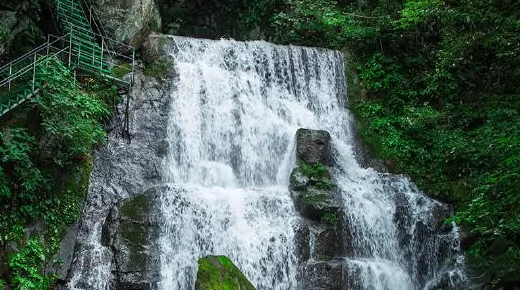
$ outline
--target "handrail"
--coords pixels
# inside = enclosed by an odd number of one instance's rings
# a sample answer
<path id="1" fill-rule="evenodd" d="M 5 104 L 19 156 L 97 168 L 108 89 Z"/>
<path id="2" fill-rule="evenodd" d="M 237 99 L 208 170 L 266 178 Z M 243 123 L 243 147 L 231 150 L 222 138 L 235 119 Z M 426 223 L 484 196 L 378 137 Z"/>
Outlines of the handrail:
<path id="1" fill-rule="evenodd" d="M 69 48 L 65 47 L 55 52 L 48 54 L 44 55 L 40 55 L 40 56 L 44 56 L 44 58 L 38 58 L 38 54 L 33 54 L 34 58 L 36 55 L 36 59 L 29 64 L 22 68 L 11 74 L 10 77 L 6 78 L 5 79 L 0 81 L 0 86 L 2 86 L 20 77 L 26 73 L 28 72 L 32 72 L 32 68 L 46 61 L 50 58 L 56 56 L 65 51 Z"/>
<path id="2" fill-rule="evenodd" d="M 81 13 L 78 19 L 71 19 L 64 11 L 58 12 L 58 17 L 63 17 L 62 24 L 62 29 L 70 28 L 63 36 L 48 35 L 47 41 L 12 61 L 0 67 L 0 93 L 6 93 L 0 100 L 0 116 L 14 108 L 36 94 L 42 86 L 41 78 L 36 73 L 37 67 L 43 63 L 49 64 L 50 60 L 61 60 L 76 74 L 77 69 L 92 72 L 116 80 L 130 88 L 134 81 L 135 67 L 135 48 L 121 42 L 108 38 L 103 35 L 76 24 L 84 23 L 91 26 L 94 24 L 99 32 L 105 32 L 99 20 L 95 19 L 97 12 L 89 5 L 89 19 L 86 19 L 84 8 L 80 5 Z M 110 72 L 115 68 L 120 68 L 119 72 L 131 73 L 130 81 L 119 79 Z M 86 4 L 86 0 L 58 0 L 54 2 L 58 8 L 61 4 L 80 3 L 72 1 L 80 1 Z M 132 55 L 124 54 L 114 50 L 112 44 L 116 44 L 118 48 L 123 47 L 125 51 L 131 50 Z M 125 62 L 122 66 L 115 62 L 116 58 Z M 131 67 L 125 65 L 130 61 Z"/>
<path id="3" fill-rule="evenodd" d="M 4 70 L 5 69 L 14 64 L 26 59 L 30 56 L 40 51 L 44 48 L 46 48 L 51 45 L 61 40 L 64 40 L 65 37 L 68 37 L 69 33 L 68 33 L 60 37 L 49 34 L 48 36 L 48 40 L 46 43 L 42 44 L 14 60 L 8 63 L 1 67 L 0 66 L 0 71 Z M 55 41 L 49 42 L 50 37 L 54 37 L 57 39 L 53 40 Z"/>

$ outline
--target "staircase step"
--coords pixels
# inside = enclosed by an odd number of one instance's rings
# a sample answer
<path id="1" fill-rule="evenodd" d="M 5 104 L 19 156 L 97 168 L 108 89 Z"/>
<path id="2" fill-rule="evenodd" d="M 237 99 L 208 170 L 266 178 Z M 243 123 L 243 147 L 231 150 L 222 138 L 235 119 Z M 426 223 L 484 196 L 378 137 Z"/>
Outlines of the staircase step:
<path id="1" fill-rule="evenodd" d="M 101 68 L 100 70 L 100 67 L 87 62 L 81 61 L 80 59 L 79 64 L 80 68 L 81 67 L 83 66 L 94 71 L 95 72 L 101 72 L 103 73 L 110 74 L 110 70 L 107 68 Z"/>
<path id="2" fill-rule="evenodd" d="M 75 30 L 74 32 L 73 30 L 71 37 L 73 40 L 74 41 L 80 41 L 98 44 L 96 38 L 92 35 L 85 34 L 82 32 Z"/>
<path id="3" fill-rule="evenodd" d="M 109 64 L 106 60 L 101 58 L 97 58 L 87 55 L 79 55 L 77 59 L 77 60 L 81 62 L 86 63 L 97 66 L 102 66 L 107 69 L 109 68 Z"/>
<path id="4" fill-rule="evenodd" d="M 82 66 L 85 65 L 89 67 L 90 68 L 92 68 L 99 72 L 100 71 L 105 72 L 103 71 L 110 72 L 111 70 L 111 69 L 109 65 L 105 62 L 101 63 L 98 61 L 91 62 L 93 61 L 86 59 L 79 59 L 78 61 L 78 65 Z"/>
<path id="5" fill-rule="evenodd" d="M 64 6 L 60 5 L 56 8 L 60 11 L 64 11 L 69 12 L 71 11 L 81 13 L 85 14 L 82 8 L 77 6 L 72 5 L 70 6 Z"/>

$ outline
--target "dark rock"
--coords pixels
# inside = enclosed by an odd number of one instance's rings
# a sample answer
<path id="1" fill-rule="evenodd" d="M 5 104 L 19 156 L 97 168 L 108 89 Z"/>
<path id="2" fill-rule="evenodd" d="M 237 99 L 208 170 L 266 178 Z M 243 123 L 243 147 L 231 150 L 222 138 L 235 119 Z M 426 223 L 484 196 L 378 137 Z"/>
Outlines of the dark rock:
<path id="1" fill-rule="evenodd" d="M 299 274 L 299 289 L 305 290 L 309 289 L 318 290 L 343 289 L 344 279 L 342 262 L 333 258 L 341 258 L 346 254 L 345 239 L 344 211 L 341 196 L 334 183 L 328 167 L 332 164 L 332 156 L 330 144 L 331 137 L 328 132 L 320 130 L 299 129 L 296 134 L 296 146 L 298 165 L 291 173 L 289 187 L 297 210 L 304 218 L 296 235 L 298 256 L 300 263 Z"/>
<path id="2" fill-rule="evenodd" d="M 331 229 L 327 228 L 323 229 L 316 233 L 315 237 L 315 241 L 314 250 L 316 257 L 322 260 L 329 260 L 332 258 L 337 258 L 345 256 L 345 249 L 344 245 L 342 232 L 335 229 Z"/>
<path id="3" fill-rule="evenodd" d="M 314 164 L 319 163 L 326 165 L 331 165 L 332 160 L 330 144 L 331 137 L 327 131 L 321 130 L 299 129 L 296 134 L 297 149 L 296 147 L 298 161 L 302 162 Z"/>
<path id="4" fill-rule="evenodd" d="M 469 249 L 478 239 L 478 235 L 475 234 L 471 232 L 468 228 L 461 225 L 459 228 L 460 246 L 463 251 L 465 251 Z"/>
<path id="5" fill-rule="evenodd" d="M 46 269 L 46 273 L 52 273 L 56 275 L 58 280 L 61 281 L 65 281 L 72 262 L 76 240 L 78 232 L 78 223 L 76 222 L 71 225 L 67 228 L 66 233 L 60 243 L 59 251 L 53 256 L 52 261 L 60 261 L 56 264 L 50 265 L 50 268 Z"/>
<path id="6" fill-rule="evenodd" d="M 148 197 L 144 195 L 139 195 L 122 203 L 120 208 L 119 225 L 114 242 L 114 245 L 116 266 L 119 283 L 130 285 L 133 284 L 142 284 L 146 279 L 146 273 L 147 267 L 146 262 L 148 254 L 148 241 L 147 216 L 151 206 Z"/>
<path id="7" fill-rule="evenodd" d="M 329 213 L 337 213 L 341 211 L 341 204 L 337 197 L 335 196 L 335 192 L 332 190 L 320 189 L 313 186 L 305 188 L 305 191 L 293 191 L 293 196 L 295 199 L 295 203 L 296 207 L 302 216 L 312 220 L 320 222 L 325 215 Z"/>
<path id="8" fill-rule="evenodd" d="M 302 171 L 300 167 L 295 167 L 297 168 L 294 168 L 290 176 L 290 182 L 289 189 L 298 191 L 303 190 L 309 185 L 310 179 L 310 178 L 305 175 Z"/>
<path id="9" fill-rule="evenodd" d="M 213 290 L 224 289 L 247 290 L 255 290 L 255 287 L 247 279 L 239 269 L 225 256 L 208 256 L 199 259 L 198 264 L 197 281 L 196 279 L 195 290 Z"/>
<path id="10" fill-rule="evenodd" d="M 41 12 L 41 8 L 38 1 L 19 0 L 21 1 L 11 1 L 7 3 L 2 2 L 0 6 L 0 55 L 6 54 L 6 60 L 9 58 L 13 59 L 15 56 L 19 56 L 24 53 L 45 42 L 45 36 L 38 24 L 39 19 Z M 3 63 L 2 58 L 0 58 L 0 67 Z"/>
<path id="11" fill-rule="evenodd" d="M 155 289 L 154 286 L 159 282 L 160 278 L 158 274 L 158 260 L 150 255 L 151 249 L 155 247 L 156 239 L 158 235 L 158 225 L 154 222 L 150 222 L 157 210 L 156 204 L 158 188 L 151 188 L 144 193 L 122 201 L 118 203 L 112 208 L 103 225 L 102 238 L 102 244 L 106 247 L 110 248 L 113 254 L 112 274 L 114 278 L 110 282 L 114 289 L 142 290 Z"/>
<path id="12" fill-rule="evenodd" d="M 300 282 L 299 289 L 304 290 L 310 289 L 315 290 L 337 290 L 348 289 L 343 286 L 344 282 L 343 271 L 344 273 L 344 262 L 339 260 L 337 261 L 330 261 L 326 262 L 322 261 L 307 263 L 302 266 L 299 272 L 299 280 Z"/>
<path id="13" fill-rule="evenodd" d="M 118 202 L 125 198 L 130 198 L 145 193 L 154 196 L 153 192 L 145 192 L 156 184 L 161 184 L 162 177 L 158 170 L 162 165 L 162 157 L 158 156 L 157 149 L 166 141 L 168 112 L 170 108 L 170 98 L 164 98 L 167 83 L 160 84 L 155 79 L 146 77 L 140 71 L 136 71 L 135 83 L 130 96 L 123 96 L 129 99 L 128 121 L 129 129 L 128 134 L 122 134 L 126 131 L 124 126 L 125 122 L 126 99 L 117 106 L 117 113 L 112 121 L 106 146 L 101 147 L 94 153 L 94 168 L 90 177 L 90 185 L 83 216 L 80 225 L 73 262 L 67 280 L 69 289 L 92 289 L 93 273 L 92 268 L 99 264 L 106 265 L 117 274 L 117 269 L 123 269 L 128 267 L 115 264 L 125 260 L 125 253 L 117 253 L 118 247 L 121 243 L 117 239 L 124 240 L 119 231 L 117 214 L 119 209 Z M 150 256 L 146 263 L 151 267 L 145 281 L 149 281 L 152 285 L 157 280 L 159 263 L 151 260 L 156 258 Z M 90 241 L 99 233 L 103 233 L 103 247 L 93 247 Z M 142 222 L 136 223 L 136 218 L 126 218 L 128 229 L 135 225 L 142 230 Z M 109 284 L 116 288 L 118 276 L 114 274 L 109 278 Z M 155 229 L 148 229 L 148 234 L 152 241 Z M 120 282 L 127 280 L 135 281 L 134 277 L 123 277 Z M 147 249 L 137 246 L 143 250 L 153 251 L 152 247 L 157 246 L 153 244 Z M 146 219 L 145 224 L 151 225 L 150 221 Z"/>
<path id="14" fill-rule="evenodd" d="M 310 256 L 310 237 L 309 226 L 305 224 L 300 224 L 296 232 L 296 250 L 299 262 L 300 261 L 305 261 L 309 260 Z"/>

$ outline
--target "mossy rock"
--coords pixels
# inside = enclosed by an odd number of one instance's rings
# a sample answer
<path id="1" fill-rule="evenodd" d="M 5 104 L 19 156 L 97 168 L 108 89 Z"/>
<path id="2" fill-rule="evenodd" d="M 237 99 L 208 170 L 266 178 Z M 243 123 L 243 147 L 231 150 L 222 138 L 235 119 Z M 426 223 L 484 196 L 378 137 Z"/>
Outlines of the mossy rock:
<path id="1" fill-rule="evenodd" d="M 199 259 L 198 263 L 197 282 L 196 280 L 195 290 L 255 290 L 255 287 L 247 279 L 239 269 L 234 265 L 230 259 L 225 256 L 207 256 Z"/>
<path id="2" fill-rule="evenodd" d="M 338 201 L 335 200 L 333 191 L 321 189 L 311 186 L 306 189 L 306 191 L 301 193 L 299 197 L 301 199 L 300 204 L 300 212 L 303 216 L 312 220 L 320 222 L 326 214 L 335 213 L 340 212 Z"/>
<path id="3" fill-rule="evenodd" d="M 135 222 L 140 223 L 146 223 L 148 218 L 150 207 L 151 209 L 151 202 L 150 197 L 144 194 L 140 194 L 130 199 L 124 201 L 121 206 L 121 214 L 124 219 L 128 219 Z"/>

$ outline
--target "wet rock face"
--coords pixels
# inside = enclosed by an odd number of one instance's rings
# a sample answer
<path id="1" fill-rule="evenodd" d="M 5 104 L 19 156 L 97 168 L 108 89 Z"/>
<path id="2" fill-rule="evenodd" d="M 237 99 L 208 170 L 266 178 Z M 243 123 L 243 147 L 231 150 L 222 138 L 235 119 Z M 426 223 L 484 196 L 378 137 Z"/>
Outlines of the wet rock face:
<path id="1" fill-rule="evenodd" d="M 307 263 L 300 269 L 300 279 L 301 283 L 299 289 L 328 290 L 340 290 L 347 289 L 343 287 L 344 283 L 343 271 L 343 262 L 339 261 L 325 262 L 321 261 Z"/>
<path id="2" fill-rule="evenodd" d="M 299 289 L 344 289 L 343 273 L 341 258 L 345 255 L 344 228 L 343 218 L 344 214 L 342 202 L 329 170 L 332 161 L 329 132 L 320 130 L 299 129 L 296 134 L 296 146 L 298 165 L 291 173 L 289 186 L 296 208 L 304 219 L 297 233 L 298 254 L 300 262 L 299 275 Z"/>
<path id="3" fill-rule="evenodd" d="M 102 244 L 113 252 L 112 273 L 112 280 L 110 283 L 114 289 L 137 290 L 144 290 L 155 289 L 160 280 L 158 258 L 149 253 L 158 247 L 156 245 L 159 228 L 158 219 L 156 219 L 158 194 L 158 188 L 152 188 L 144 193 L 122 201 L 112 208 L 103 226 L 102 237 Z"/>
<path id="4" fill-rule="evenodd" d="M 159 10 L 156 1 L 152 0 L 95 0 L 95 5 L 99 14 L 100 20 L 107 31 L 108 36 L 116 40 L 132 46 L 137 47 L 143 42 L 148 34 L 153 31 L 160 31 L 161 23 L 161 19 Z"/>
<path id="5" fill-rule="evenodd" d="M 109 286 L 115 287 L 117 281 L 129 281 L 133 285 L 140 285 L 131 281 L 142 280 L 142 276 L 132 276 L 138 272 L 133 265 L 123 265 L 129 261 L 138 259 L 132 255 L 128 256 L 122 250 L 128 248 L 141 248 L 137 245 L 123 243 L 130 236 L 142 237 L 143 220 L 132 216 L 120 220 L 115 209 L 122 200 L 142 194 L 156 185 L 162 183 L 162 160 L 167 149 L 165 145 L 167 133 L 168 115 L 171 100 L 164 97 L 170 85 L 145 76 L 137 70 L 134 87 L 128 101 L 129 139 L 125 133 L 124 122 L 126 108 L 126 99 L 117 106 L 117 112 L 108 129 L 109 137 L 106 145 L 98 149 L 94 155 L 94 168 L 90 177 L 90 186 L 74 249 L 74 259 L 67 276 L 65 289 L 93 289 L 92 285 L 101 281 L 111 281 Z M 94 276 L 93 268 L 100 264 L 105 265 L 116 272 L 128 271 L 126 276 L 100 278 Z M 125 236 L 120 232 L 118 222 L 124 228 L 140 230 L 141 234 L 128 231 Z M 97 245 L 100 232 L 104 232 L 103 245 Z M 146 281 L 154 281 L 148 275 Z"/>
<path id="6" fill-rule="evenodd" d="M 225 289 L 248 290 L 255 290 L 255 287 L 247 279 L 239 269 L 225 256 L 205 256 L 207 257 L 200 258 L 198 262 L 198 267 L 197 278 L 195 286 L 195 290 L 210 290 Z"/>
<path id="7" fill-rule="evenodd" d="M 46 37 L 38 25 L 39 18 L 41 13 L 41 8 L 38 1 L 34 1 L 22 0 L 18 1 L 10 0 L 2 0 L 0 7 L 0 56 L 5 53 L 5 59 L 0 58 L 0 66 L 5 62 L 30 50 L 44 42 Z"/>
<path id="8" fill-rule="evenodd" d="M 331 138 L 329 132 L 322 130 L 298 129 L 296 135 L 297 149 L 296 147 L 298 162 L 313 163 L 319 163 L 330 166 L 332 161 L 331 152 L 330 142 Z"/>

